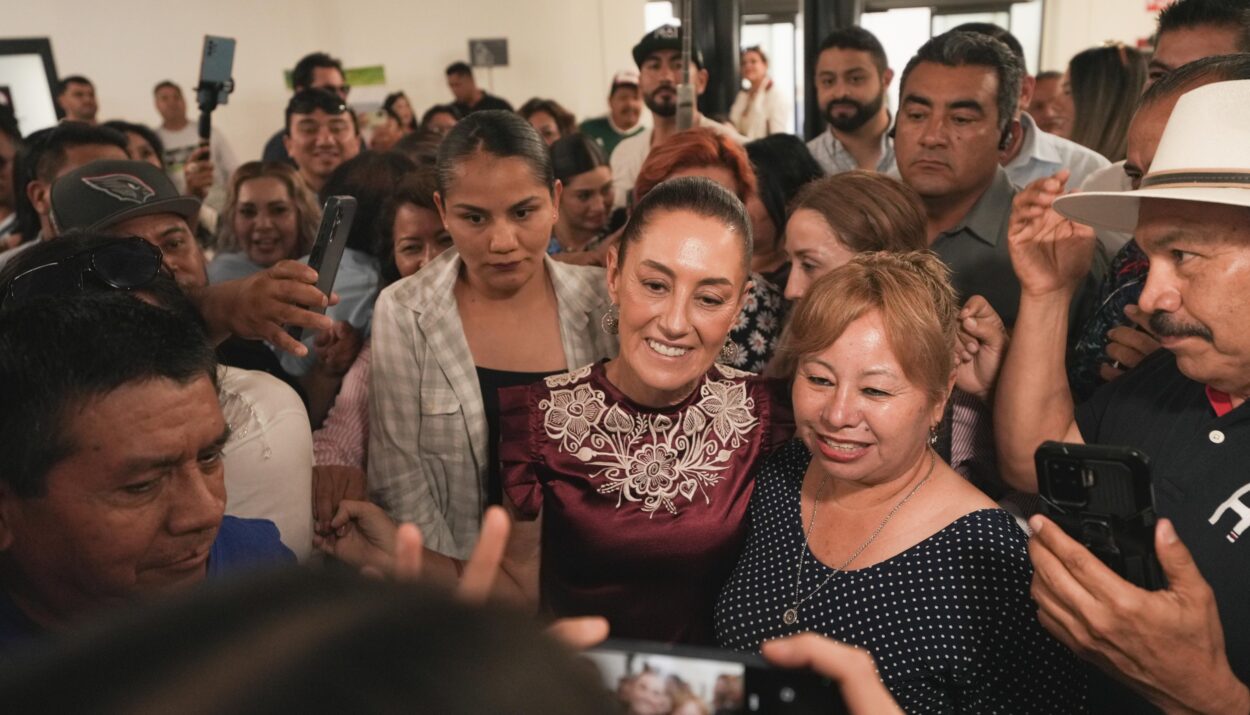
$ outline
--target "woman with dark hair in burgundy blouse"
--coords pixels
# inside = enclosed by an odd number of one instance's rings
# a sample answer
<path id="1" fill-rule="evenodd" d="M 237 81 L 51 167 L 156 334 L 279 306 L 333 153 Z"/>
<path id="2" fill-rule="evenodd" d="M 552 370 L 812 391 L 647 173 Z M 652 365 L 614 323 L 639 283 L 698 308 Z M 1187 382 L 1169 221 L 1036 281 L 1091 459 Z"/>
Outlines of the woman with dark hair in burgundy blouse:
<path id="1" fill-rule="evenodd" d="M 737 562 L 747 531 L 746 512 L 753 488 L 753 466 L 791 436 L 790 410 L 776 402 L 765 379 L 717 363 L 733 361 L 726 341 L 750 288 L 751 232 L 747 211 L 732 193 L 707 178 L 684 177 L 660 183 L 635 207 L 618 246 L 608 255 L 607 280 L 613 306 L 598 328 L 619 336 L 619 356 L 526 386 L 501 390 L 501 475 L 506 503 L 516 519 L 495 587 L 555 616 L 602 615 L 616 637 L 712 644 L 715 599 Z M 394 528 L 380 511 L 358 502 L 342 502 L 347 511 L 333 521 L 339 535 L 322 543 L 322 548 L 354 563 L 382 563 L 394 548 Z M 462 565 L 426 550 L 423 568 L 445 575 L 459 572 Z M 359 529 L 341 529 L 349 516 Z"/>
<path id="2" fill-rule="evenodd" d="M 750 221 L 741 204 L 729 191 L 704 178 L 683 178 L 660 183 L 636 207 L 617 250 L 609 255 L 607 277 L 614 308 L 602 327 L 620 337 L 620 354 L 614 359 L 501 393 L 503 483 L 517 518 L 503 573 L 546 610 L 558 616 L 604 615 L 614 636 L 652 640 L 712 643 L 714 599 L 737 561 L 746 531 L 745 511 L 753 488 L 752 467 L 789 436 L 792 425 L 788 410 L 776 404 L 764 379 L 727 367 L 726 339 L 749 288 Z"/>

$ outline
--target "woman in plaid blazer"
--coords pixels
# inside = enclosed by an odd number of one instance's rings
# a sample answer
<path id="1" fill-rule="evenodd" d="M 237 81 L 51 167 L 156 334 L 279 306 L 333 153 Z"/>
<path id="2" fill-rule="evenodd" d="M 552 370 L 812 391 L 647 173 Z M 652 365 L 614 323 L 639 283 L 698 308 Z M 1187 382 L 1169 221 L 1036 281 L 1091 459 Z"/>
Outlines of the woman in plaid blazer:
<path id="1" fill-rule="evenodd" d="M 503 375 L 518 380 L 567 371 L 615 354 L 616 340 L 597 328 L 609 305 L 603 269 L 557 263 L 544 254 L 558 214 L 559 189 L 545 144 L 528 122 L 509 112 L 483 111 L 462 120 L 444 141 L 439 151 L 437 205 L 455 246 L 421 271 L 388 287 L 377 300 L 373 325 L 368 480 L 371 497 L 395 519 L 418 524 L 428 549 L 459 559 L 467 558 L 478 537 L 481 515 L 488 502 L 486 486 L 494 452 L 487 404 L 496 404 L 493 394 L 483 395 L 483 374 Z"/>

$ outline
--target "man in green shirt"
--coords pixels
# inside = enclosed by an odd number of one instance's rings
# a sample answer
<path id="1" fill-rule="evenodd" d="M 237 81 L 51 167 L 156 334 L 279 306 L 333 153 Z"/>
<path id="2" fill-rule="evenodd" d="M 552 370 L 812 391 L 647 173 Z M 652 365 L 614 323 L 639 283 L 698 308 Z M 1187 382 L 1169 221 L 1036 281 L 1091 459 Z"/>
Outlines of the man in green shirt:
<path id="1" fill-rule="evenodd" d="M 635 70 L 622 70 L 614 76 L 609 95 L 609 115 L 587 120 L 581 123 L 580 131 L 595 140 L 603 149 L 606 157 L 610 158 L 612 151 L 621 140 L 636 135 L 644 129 L 641 119 L 641 112 L 643 104 L 639 90 L 639 73 Z"/>

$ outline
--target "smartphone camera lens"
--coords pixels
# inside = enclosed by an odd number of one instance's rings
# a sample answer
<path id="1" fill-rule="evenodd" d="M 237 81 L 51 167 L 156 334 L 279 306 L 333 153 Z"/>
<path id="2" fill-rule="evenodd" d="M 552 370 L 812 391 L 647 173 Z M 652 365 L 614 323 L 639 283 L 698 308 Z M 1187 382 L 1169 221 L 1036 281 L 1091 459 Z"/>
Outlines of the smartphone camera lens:
<path id="1" fill-rule="evenodd" d="M 1087 502 L 1087 487 L 1092 484 L 1092 473 L 1082 467 L 1081 463 L 1076 460 L 1056 460 L 1048 465 L 1050 489 L 1049 497 L 1054 503 L 1071 506 L 1084 506 Z"/>
<path id="2" fill-rule="evenodd" d="M 778 697 L 779 701 L 783 703 L 794 703 L 797 697 L 797 693 L 791 687 L 782 687 L 779 692 Z"/>

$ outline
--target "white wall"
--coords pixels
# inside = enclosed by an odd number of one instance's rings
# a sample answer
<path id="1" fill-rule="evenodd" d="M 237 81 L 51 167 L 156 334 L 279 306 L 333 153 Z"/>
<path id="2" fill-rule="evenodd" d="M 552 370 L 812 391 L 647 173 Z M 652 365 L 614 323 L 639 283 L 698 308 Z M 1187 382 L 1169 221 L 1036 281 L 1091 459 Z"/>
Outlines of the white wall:
<path id="1" fill-rule="evenodd" d="M 616 70 L 633 66 L 629 50 L 643 34 L 644 0 L 362 0 L 216 0 L 212 2 L 113 0 L 107 3 L 82 0 L 45 0 L 22 4 L 21 12 L 7 12 L 0 33 L 5 37 L 50 37 L 59 74 L 86 74 L 96 85 L 103 119 L 119 118 L 153 124 L 158 123 L 150 92 L 156 82 L 169 77 L 188 89 L 196 80 L 203 33 L 237 37 L 235 67 L 236 93 L 214 116 L 215 125 L 228 135 L 240 160 L 258 157 L 264 141 L 282 125 L 282 111 L 288 97 L 281 73 L 307 52 L 321 49 L 341 58 L 347 66 L 386 65 L 388 89 L 353 92 L 353 99 L 380 99 L 385 90 L 404 89 L 419 111 L 432 104 L 451 100 L 442 71 L 448 63 L 466 58 L 468 37 L 506 37 L 509 41 L 510 67 L 478 72 L 478 82 L 517 105 L 534 95 L 556 98 L 582 118 L 605 112 L 609 79 Z"/>
<path id="2" fill-rule="evenodd" d="M 1043 38 L 1041 50 L 1041 69 L 1063 71 L 1071 57 L 1085 49 L 1102 45 L 1106 40 L 1118 40 L 1130 46 L 1137 46 L 1139 40 L 1150 37 L 1154 32 L 1157 13 L 1148 12 L 1146 0 L 1046 0 L 1043 21 Z"/>

